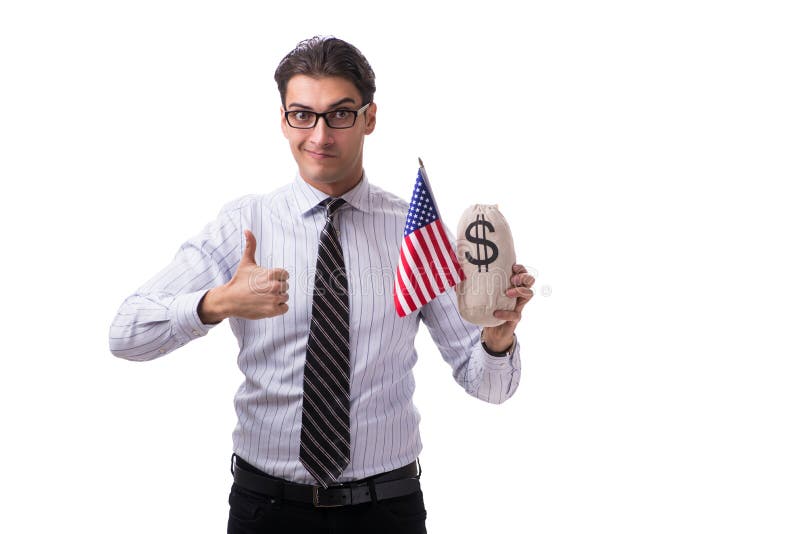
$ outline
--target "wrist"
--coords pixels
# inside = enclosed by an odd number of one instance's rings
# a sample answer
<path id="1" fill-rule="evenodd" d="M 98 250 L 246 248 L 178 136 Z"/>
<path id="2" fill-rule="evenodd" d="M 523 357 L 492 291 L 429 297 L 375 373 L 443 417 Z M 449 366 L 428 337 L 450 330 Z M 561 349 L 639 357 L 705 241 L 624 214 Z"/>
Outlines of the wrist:
<path id="1" fill-rule="evenodd" d="M 204 324 L 216 324 L 226 319 L 229 315 L 224 304 L 225 303 L 222 286 L 208 290 L 198 304 L 197 312 L 200 319 Z"/>
<path id="2" fill-rule="evenodd" d="M 485 335 L 485 329 L 481 333 L 481 342 L 485 351 L 493 356 L 506 356 L 513 352 L 516 338 L 514 333 L 511 338 L 499 339 L 488 339 Z"/>

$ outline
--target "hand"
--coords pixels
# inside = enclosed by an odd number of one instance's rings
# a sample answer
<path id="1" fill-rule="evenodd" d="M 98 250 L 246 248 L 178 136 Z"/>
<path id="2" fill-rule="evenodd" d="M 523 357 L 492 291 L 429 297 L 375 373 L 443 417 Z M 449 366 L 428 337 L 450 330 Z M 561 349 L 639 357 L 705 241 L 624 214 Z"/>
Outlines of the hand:
<path id="1" fill-rule="evenodd" d="M 513 310 L 495 310 L 493 316 L 506 322 L 494 327 L 483 327 L 483 337 L 487 348 L 494 352 L 502 352 L 508 350 L 512 344 L 514 331 L 522 316 L 522 309 L 531 299 L 533 295 L 532 285 L 535 281 L 534 277 L 526 271 L 525 267 L 516 263 L 512 267 L 512 275 L 510 279 L 511 287 L 505 292 L 508 297 L 516 297 L 516 304 Z"/>
<path id="2" fill-rule="evenodd" d="M 280 315 L 288 312 L 288 272 L 282 268 L 266 269 L 258 266 L 255 259 L 256 239 L 249 230 L 245 230 L 246 247 L 236 272 L 230 281 L 207 292 L 200 305 L 198 311 L 201 321 L 206 324 L 216 323 L 228 317 L 236 317 L 254 320 Z"/>

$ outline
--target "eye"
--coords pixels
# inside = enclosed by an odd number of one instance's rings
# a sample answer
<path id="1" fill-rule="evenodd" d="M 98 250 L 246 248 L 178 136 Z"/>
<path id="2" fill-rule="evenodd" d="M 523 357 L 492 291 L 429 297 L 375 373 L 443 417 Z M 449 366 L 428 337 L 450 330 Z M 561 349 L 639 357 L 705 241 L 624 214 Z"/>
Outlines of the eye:
<path id="1" fill-rule="evenodd" d="M 302 122 L 310 120 L 311 116 L 309 112 L 303 111 L 294 111 L 296 112 L 292 112 L 292 117 L 298 121 Z"/>
<path id="2" fill-rule="evenodd" d="M 348 110 L 336 110 L 332 112 L 332 117 L 339 120 L 346 119 L 350 118 L 350 113 L 352 113 Z"/>

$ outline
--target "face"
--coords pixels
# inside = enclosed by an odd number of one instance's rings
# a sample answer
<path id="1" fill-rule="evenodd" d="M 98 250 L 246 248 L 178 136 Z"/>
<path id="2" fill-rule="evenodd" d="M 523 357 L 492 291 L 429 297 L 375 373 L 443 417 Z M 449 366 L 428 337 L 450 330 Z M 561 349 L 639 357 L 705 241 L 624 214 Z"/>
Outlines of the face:
<path id="1" fill-rule="evenodd" d="M 364 104 L 355 85 L 347 79 L 336 77 L 313 78 L 305 75 L 295 75 L 288 81 L 285 98 L 286 108 L 281 110 L 281 120 L 282 130 L 289 143 L 301 177 L 309 184 L 331 196 L 339 196 L 357 184 L 363 173 L 362 161 L 364 137 L 373 132 L 375 125 L 376 106 L 373 102 L 357 119 L 354 127 L 346 129 L 331 129 L 321 116 L 313 129 L 300 129 L 289 127 L 282 111 L 305 111 L 324 112 L 342 109 L 357 110 Z"/>

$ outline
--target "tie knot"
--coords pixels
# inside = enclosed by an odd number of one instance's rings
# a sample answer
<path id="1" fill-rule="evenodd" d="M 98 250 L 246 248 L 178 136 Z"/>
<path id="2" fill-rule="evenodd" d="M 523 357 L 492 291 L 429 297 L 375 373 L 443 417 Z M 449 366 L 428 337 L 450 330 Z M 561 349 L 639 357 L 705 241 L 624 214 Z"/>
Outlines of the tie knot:
<path id="1" fill-rule="evenodd" d="M 327 218 L 331 218 L 336 211 L 341 207 L 346 204 L 345 200 L 341 198 L 335 198 L 329 197 L 320 203 L 326 210 L 327 214 Z"/>

